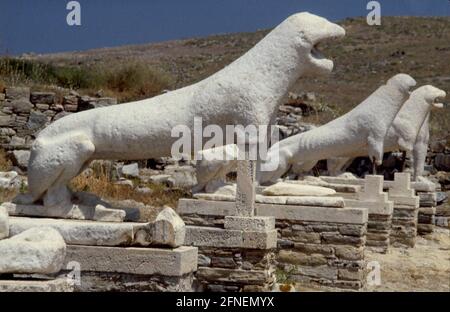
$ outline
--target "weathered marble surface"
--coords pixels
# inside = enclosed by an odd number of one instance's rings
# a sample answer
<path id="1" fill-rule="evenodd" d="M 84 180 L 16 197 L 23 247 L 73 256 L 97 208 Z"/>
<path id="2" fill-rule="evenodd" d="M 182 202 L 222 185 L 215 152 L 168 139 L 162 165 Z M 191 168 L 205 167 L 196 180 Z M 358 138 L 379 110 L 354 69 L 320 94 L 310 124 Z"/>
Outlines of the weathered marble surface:
<path id="1" fill-rule="evenodd" d="M 275 184 L 268 187 L 263 190 L 263 195 L 278 196 L 325 196 L 332 195 L 336 194 L 336 191 L 332 189 L 324 187 L 307 185 L 279 182 Z"/>
<path id="2" fill-rule="evenodd" d="M 75 288 L 73 282 L 69 279 L 64 276 L 51 280 L 0 280 L 0 292 L 40 292 L 38 293 L 47 292 L 73 292 Z"/>
<path id="3" fill-rule="evenodd" d="M 374 160 L 376 164 L 380 165 L 382 160 L 384 148 L 384 138 L 396 115 L 409 96 L 410 89 L 416 85 L 415 79 L 405 74 L 398 74 L 388 80 L 386 84 L 380 87 L 365 100 L 348 113 L 320 127 L 295 135 L 276 143 L 269 149 L 267 163 L 278 162 L 278 169 L 273 171 L 260 171 L 258 178 L 259 183 L 265 183 L 274 182 L 287 172 L 291 165 L 297 163 L 310 163 L 312 168 L 318 160 L 357 152 L 363 148 L 367 148 L 369 157 Z"/>
<path id="4" fill-rule="evenodd" d="M 148 275 L 181 276 L 195 271 L 197 267 L 197 248 L 184 246 L 172 249 L 156 248 L 115 247 L 87 246 L 83 246 L 69 245 L 67 251 L 66 264 L 72 261 L 76 261 L 80 263 L 81 270 L 86 272 L 111 273 L 121 273 L 141 275 Z"/>
<path id="5" fill-rule="evenodd" d="M 0 273 L 31 273 L 50 274 L 60 272 L 66 255 L 66 245 L 63 238 L 58 231 L 50 227 L 36 227 L 27 230 L 19 234 L 0 241 Z"/>
<path id="6" fill-rule="evenodd" d="M 447 97 L 444 91 L 427 84 L 413 91 L 408 99 L 398 113 L 388 131 L 384 140 L 384 152 L 388 152 L 398 150 L 413 152 L 413 165 L 414 173 L 413 178 L 416 182 L 423 173 L 429 138 L 429 119 L 432 107 L 442 108 L 443 104 L 438 102 Z M 327 162 L 328 169 L 331 174 L 335 175 L 343 170 L 345 164 L 349 163 L 350 157 L 364 156 L 368 155 L 368 149 L 364 148 L 355 151 L 351 154 L 341 154 L 339 162 Z"/>

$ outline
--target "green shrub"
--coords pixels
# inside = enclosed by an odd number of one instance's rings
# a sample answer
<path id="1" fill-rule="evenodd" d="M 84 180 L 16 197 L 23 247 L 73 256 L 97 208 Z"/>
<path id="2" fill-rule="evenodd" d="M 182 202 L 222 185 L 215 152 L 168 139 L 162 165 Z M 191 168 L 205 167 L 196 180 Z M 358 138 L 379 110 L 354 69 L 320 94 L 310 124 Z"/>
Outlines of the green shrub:
<path id="1" fill-rule="evenodd" d="M 57 67 L 51 69 L 52 80 L 48 82 L 54 83 L 59 86 L 72 89 L 81 89 L 93 87 L 92 84 L 93 79 L 91 74 L 86 69 L 73 67 Z"/>
<path id="2" fill-rule="evenodd" d="M 97 90 L 102 89 L 107 93 L 117 97 L 122 101 L 129 100 L 136 100 L 154 96 L 158 94 L 163 90 L 169 87 L 170 81 L 167 75 L 151 67 L 144 64 L 135 63 L 118 65 L 114 67 L 107 67 L 106 65 L 89 67 L 77 66 L 57 66 L 34 61 L 5 57 L 0 59 L 0 79 L 5 80 L 5 85 L 30 84 L 56 85 L 65 88 L 74 89 Z"/>

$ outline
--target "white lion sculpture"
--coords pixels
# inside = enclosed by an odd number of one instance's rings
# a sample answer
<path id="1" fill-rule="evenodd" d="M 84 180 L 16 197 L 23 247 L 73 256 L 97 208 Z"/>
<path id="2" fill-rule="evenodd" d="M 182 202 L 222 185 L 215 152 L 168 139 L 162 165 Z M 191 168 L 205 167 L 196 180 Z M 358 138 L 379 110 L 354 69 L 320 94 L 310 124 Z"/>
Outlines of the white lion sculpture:
<path id="1" fill-rule="evenodd" d="M 429 136 L 429 120 L 430 112 L 433 107 L 438 108 L 443 108 L 443 103 L 438 102 L 446 98 L 446 92 L 430 85 L 426 85 L 419 88 L 412 92 L 410 97 L 404 104 L 395 118 L 384 140 L 384 152 L 389 152 L 399 150 L 413 153 L 413 179 L 416 180 L 422 175 L 427 151 Z M 368 155 L 367 149 L 360 149 L 351 154 L 340 154 L 338 159 L 327 159 L 328 170 L 332 175 L 339 171 L 355 157 Z"/>
<path id="2" fill-rule="evenodd" d="M 42 131 L 33 144 L 28 168 L 29 196 L 21 198 L 20 203 L 31 203 L 43 199 L 44 206 L 54 209 L 72 204 L 70 191 L 67 186 L 70 180 L 86 168 L 93 159 L 112 159 L 131 160 L 155 158 L 171 155 L 171 146 L 178 139 L 171 136 L 171 131 L 175 126 L 184 125 L 192 129 L 195 117 L 201 117 L 204 125 L 215 124 L 224 129 L 226 125 L 269 125 L 274 119 L 278 108 L 284 96 L 300 76 L 331 73 L 333 66 L 333 61 L 324 58 L 316 46 L 325 40 L 344 36 L 345 32 L 343 28 L 320 17 L 307 13 L 298 13 L 286 19 L 250 50 L 241 57 L 220 71 L 200 82 L 150 99 L 82 112 L 65 117 L 53 123 Z"/>
<path id="3" fill-rule="evenodd" d="M 363 148 L 367 151 L 374 164 L 381 164 L 384 148 L 384 137 L 401 107 L 408 98 L 411 90 L 416 84 L 413 78 L 405 74 L 398 74 L 389 79 L 387 83 L 379 88 L 360 104 L 348 113 L 322 126 L 287 138 L 275 144 L 269 149 L 267 162 L 278 161 L 278 169 L 271 171 L 259 171 L 257 176 L 258 182 L 262 184 L 275 181 L 288 171 L 293 164 L 302 163 L 314 163 L 321 159 L 326 159 L 330 157 L 356 153 Z"/>

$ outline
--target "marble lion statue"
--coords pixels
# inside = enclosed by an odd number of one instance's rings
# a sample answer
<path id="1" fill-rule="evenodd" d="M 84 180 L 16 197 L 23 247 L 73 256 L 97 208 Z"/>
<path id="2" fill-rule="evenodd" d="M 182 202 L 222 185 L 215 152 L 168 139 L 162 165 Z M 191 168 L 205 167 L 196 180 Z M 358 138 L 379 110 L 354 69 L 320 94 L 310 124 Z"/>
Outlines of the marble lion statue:
<path id="1" fill-rule="evenodd" d="M 316 128 L 287 138 L 273 145 L 268 152 L 268 163 L 274 159 L 278 162 L 278 169 L 271 171 L 258 171 L 257 178 L 260 184 L 274 182 L 290 169 L 293 164 L 314 165 L 318 160 L 348 154 L 353 154 L 365 149 L 374 164 L 380 165 L 383 158 L 384 144 L 384 138 L 395 117 L 404 103 L 408 99 L 411 89 L 417 84 L 411 76 L 404 74 L 397 74 L 380 87 L 361 103 L 349 112 L 338 118 L 326 124 Z"/>
<path id="2" fill-rule="evenodd" d="M 34 203 L 42 200 L 45 207 L 57 208 L 71 204 L 71 192 L 67 186 L 70 180 L 80 173 L 95 159 L 137 160 L 171 156 L 171 147 L 178 138 L 172 136 L 171 131 L 175 126 L 184 125 L 192 129 L 195 117 L 201 117 L 204 125 L 215 124 L 225 129 L 226 125 L 269 125 L 274 120 L 278 107 L 286 93 L 301 76 L 328 74 L 333 70 L 333 62 L 322 55 L 317 46 L 323 41 L 344 36 L 346 32 L 343 28 L 321 17 L 304 12 L 290 16 L 273 30 L 245 54 L 220 71 L 195 84 L 148 99 L 76 113 L 65 117 L 51 124 L 39 134 L 32 146 L 28 170 L 29 195 L 22 197 L 19 203 Z"/>
<path id="3" fill-rule="evenodd" d="M 443 103 L 439 103 L 446 97 L 446 92 L 430 85 L 425 85 L 413 91 L 410 97 L 404 104 L 395 118 L 384 140 L 384 152 L 389 152 L 398 150 L 413 153 L 413 179 L 418 180 L 423 173 L 427 150 L 429 137 L 429 118 L 432 108 L 443 108 Z M 340 170 L 355 157 L 362 156 L 368 156 L 367 149 L 360 149 L 351 154 L 341 154 L 338 159 L 327 159 L 328 169 L 331 174 L 342 171 Z"/>

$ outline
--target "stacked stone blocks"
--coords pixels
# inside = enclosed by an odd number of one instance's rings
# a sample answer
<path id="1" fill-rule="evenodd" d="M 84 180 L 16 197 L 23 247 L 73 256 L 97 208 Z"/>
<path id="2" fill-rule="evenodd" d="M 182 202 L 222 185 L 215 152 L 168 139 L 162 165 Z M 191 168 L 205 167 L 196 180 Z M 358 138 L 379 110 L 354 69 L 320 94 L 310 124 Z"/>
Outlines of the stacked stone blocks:
<path id="1" fill-rule="evenodd" d="M 366 209 L 354 208 L 316 207 L 255 203 L 255 213 L 257 217 L 274 216 L 277 233 L 276 241 L 277 251 L 273 254 L 276 258 L 277 268 L 288 273 L 291 280 L 306 284 L 317 283 L 334 287 L 358 289 L 364 287 L 366 275 L 364 256 L 366 238 L 368 214 Z M 233 202 L 189 199 L 181 199 L 179 202 L 178 211 L 188 226 L 188 238 L 190 229 L 216 228 L 218 233 L 224 233 L 219 230 L 229 225 L 226 215 L 234 213 L 236 208 Z M 219 246 L 231 241 L 231 237 L 217 234 L 217 239 L 215 243 Z M 203 247 L 199 247 L 200 255 Z"/>
<path id="2" fill-rule="evenodd" d="M 383 176 L 369 175 L 365 177 L 363 190 L 359 191 L 357 194 L 357 199 L 345 199 L 346 206 L 351 207 L 360 207 L 367 208 L 369 216 L 368 221 L 367 240 L 366 245 L 376 251 L 383 253 L 387 253 L 390 243 L 391 228 L 393 209 L 393 202 L 388 200 L 388 194 L 383 191 Z"/>
<path id="3" fill-rule="evenodd" d="M 59 96 L 54 92 L 33 92 L 27 87 L 9 87 L 5 89 L 5 93 L 0 93 L 0 143 L 3 148 L 7 150 L 25 150 L 30 148 L 31 144 L 38 132 L 50 123 L 55 121 L 69 114 L 88 109 L 104 106 L 117 104 L 117 99 L 105 97 L 98 98 L 86 96 L 81 96 L 77 93 L 71 90 L 68 95 Z"/>
<path id="4" fill-rule="evenodd" d="M 415 195 L 415 191 L 411 188 L 410 179 L 410 173 L 395 173 L 393 184 L 389 189 L 389 199 L 394 202 L 394 208 L 392 221 L 391 238 L 391 243 L 394 245 L 401 245 L 409 247 L 414 247 L 415 245 L 417 234 L 418 215 L 419 207 L 419 197 Z"/>

